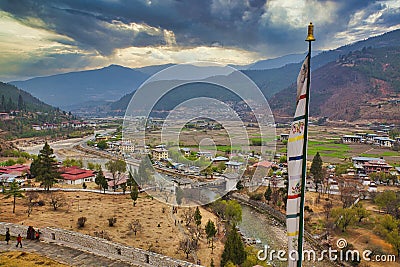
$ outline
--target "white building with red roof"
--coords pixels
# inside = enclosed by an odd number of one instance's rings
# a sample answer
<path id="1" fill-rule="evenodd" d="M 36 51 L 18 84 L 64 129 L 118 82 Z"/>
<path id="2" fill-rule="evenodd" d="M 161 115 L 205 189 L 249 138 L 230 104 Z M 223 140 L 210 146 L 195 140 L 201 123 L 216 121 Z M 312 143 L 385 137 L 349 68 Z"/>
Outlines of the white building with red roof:
<path id="1" fill-rule="evenodd" d="M 61 176 L 63 177 L 63 181 L 65 184 L 69 184 L 73 185 L 86 183 L 89 182 L 94 182 L 95 178 L 95 172 L 91 170 L 82 169 L 78 167 L 74 166 L 70 167 L 64 167 L 60 168 Z"/>
<path id="2" fill-rule="evenodd" d="M 0 167 L 0 174 L 15 174 L 19 176 L 22 176 L 30 173 L 30 166 L 26 165 L 18 164 L 14 164 L 16 165 L 8 166 L 4 166 Z"/>

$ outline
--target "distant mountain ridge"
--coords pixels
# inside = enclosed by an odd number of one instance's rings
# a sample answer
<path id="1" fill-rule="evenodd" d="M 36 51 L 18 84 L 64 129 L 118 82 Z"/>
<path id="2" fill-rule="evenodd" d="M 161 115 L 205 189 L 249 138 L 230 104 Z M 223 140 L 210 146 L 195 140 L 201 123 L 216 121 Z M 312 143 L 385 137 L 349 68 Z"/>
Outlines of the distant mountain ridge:
<path id="1" fill-rule="evenodd" d="M 52 105 L 57 106 L 62 108 L 67 106 L 87 102 L 85 101 L 117 100 L 123 95 L 136 89 L 141 83 L 147 79 L 149 75 L 136 70 L 116 65 L 112 65 L 100 69 L 59 74 L 51 76 L 34 78 L 24 81 L 15 81 L 10 83 L 34 95 L 43 101 Z"/>
<path id="2" fill-rule="evenodd" d="M 363 48 L 359 51 L 354 51 L 340 57 L 337 61 L 329 63 L 313 72 L 312 76 L 310 106 L 310 116 L 325 117 L 334 120 L 338 120 L 353 121 L 360 120 L 368 122 L 377 121 L 388 123 L 400 123 L 400 47 Z M 276 117 L 292 117 L 294 113 L 296 93 L 295 84 L 275 94 L 269 101 L 272 109 Z"/>

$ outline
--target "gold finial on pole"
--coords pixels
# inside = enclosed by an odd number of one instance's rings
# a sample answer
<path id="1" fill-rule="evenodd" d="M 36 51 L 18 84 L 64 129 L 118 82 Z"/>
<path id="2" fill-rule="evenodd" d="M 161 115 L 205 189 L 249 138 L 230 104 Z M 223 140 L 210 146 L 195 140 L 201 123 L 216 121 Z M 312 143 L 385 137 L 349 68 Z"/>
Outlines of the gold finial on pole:
<path id="1" fill-rule="evenodd" d="M 315 41 L 315 39 L 313 33 L 314 26 L 311 21 L 310 24 L 308 26 L 308 35 L 305 41 L 312 42 L 310 41 Z"/>

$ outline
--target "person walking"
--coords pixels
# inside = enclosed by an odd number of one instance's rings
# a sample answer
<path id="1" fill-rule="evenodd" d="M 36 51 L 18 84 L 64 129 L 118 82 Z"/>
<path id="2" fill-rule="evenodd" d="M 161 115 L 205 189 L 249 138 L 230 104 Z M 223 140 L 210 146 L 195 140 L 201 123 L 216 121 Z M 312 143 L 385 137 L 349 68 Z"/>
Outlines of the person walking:
<path id="1" fill-rule="evenodd" d="M 39 228 L 36 232 L 35 237 L 35 238 L 38 242 L 40 238 L 40 230 Z"/>
<path id="2" fill-rule="evenodd" d="M 18 234 L 16 247 L 18 247 L 18 244 L 20 244 L 20 248 L 22 248 L 22 236 L 19 234 Z"/>
<path id="3" fill-rule="evenodd" d="M 9 228 L 7 228 L 5 236 L 5 240 L 8 246 L 10 239 L 10 235 Z"/>

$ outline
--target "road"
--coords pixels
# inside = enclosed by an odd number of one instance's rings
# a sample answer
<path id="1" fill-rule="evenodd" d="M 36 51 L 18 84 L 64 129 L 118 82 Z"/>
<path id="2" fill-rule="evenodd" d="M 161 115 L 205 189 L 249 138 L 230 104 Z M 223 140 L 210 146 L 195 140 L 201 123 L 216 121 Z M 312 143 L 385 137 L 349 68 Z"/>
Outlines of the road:
<path id="1" fill-rule="evenodd" d="M 109 159 L 91 154 L 85 153 L 81 151 L 77 151 L 74 147 L 78 145 L 86 145 L 87 141 L 91 140 L 94 136 L 93 135 L 82 138 L 76 138 L 63 140 L 54 142 L 50 142 L 49 144 L 53 150 L 57 160 L 61 161 L 65 160 L 68 156 L 68 152 L 71 152 L 71 158 L 82 159 L 83 163 L 91 162 L 97 164 L 101 164 L 104 168 L 104 165 Z M 31 154 L 37 155 L 42 148 L 44 144 L 36 145 L 25 147 L 17 147 L 20 149 Z M 113 132 L 117 129 L 108 129 L 96 131 L 96 133 L 103 134 Z M 76 156 L 74 155 L 79 154 Z"/>

